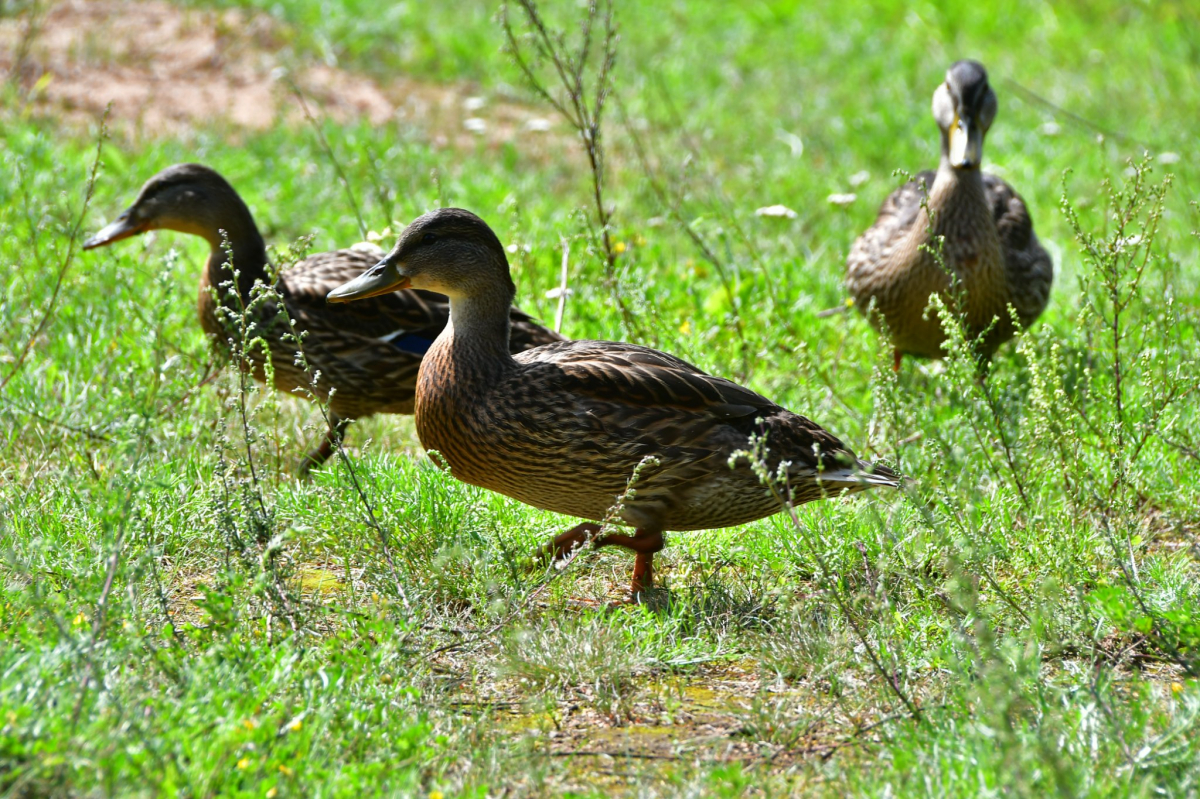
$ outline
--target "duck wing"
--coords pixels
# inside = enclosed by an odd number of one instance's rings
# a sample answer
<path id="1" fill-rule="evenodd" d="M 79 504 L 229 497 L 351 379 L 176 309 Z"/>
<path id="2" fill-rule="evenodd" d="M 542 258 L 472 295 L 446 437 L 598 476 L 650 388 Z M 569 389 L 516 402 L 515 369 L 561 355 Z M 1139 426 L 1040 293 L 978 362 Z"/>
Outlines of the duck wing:
<path id="1" fill-rule="evenodd" d="M 993 213 L 1003 252 L 1010 291 L 1010 299 L 1023 325 L 1028 326 L 1038 317 L 1047 305 L 1053 278 L 1053 264 L 1049 255 L 1038 241 L 1026 205 L 1018 193 L 1002 179 L 985 172 L 983 179 L 986 196 Z"/>
<path id="2" fill-rule="evenodd" d="M 875 222 L 854 243 L 847 258 L 848 282 L 853 293 L 855 283 L 870 277 L 872 273 L 891 258 L 895 246 L 903 240 L 918 218 L 920 208 L 935 180 L 936 172 L 926 169 L 891 193 L 882 203 Z"/>
<path id="3" fill-rule="evenodd" d="M 331 304 L 326 301 L 326 295 L 333 288 L 356 277 L 376 263 L 383 253 L 368 250 L 344 249 L 310 256 L 282 274 L 278 287 L 293 318 L 306 329 L 339 334 L 348 341 L 362 339 L 382 342 L 400 351 L 419 356 L 423 354 L 445 325 L 449 318 L 448 303 L 444 296 L 430 292 L 408 290 L 389 293 L 355 303 Z"/>
<path id="4" fill-rule="evenodd" d="M 573 341 L 542 347 L 517 356 L 532 383 L 547 396 L 562 397 L 571 405 L 571 412 L 597 434 L 594 440 L 598 450 L 617 444 L 629 457 L 657 456 L 664 473 L 675 472 L 679 479 L 692 480 L 726 466 L 730 454 L 747 447 L 752 434 L 765 435 L 772 469 L 785 459 L 804 472 L 849 466 L 858 462 L 841 441 L 815 423 L 730 380 L 709 375 L 693 365 L 674 356 L 637 345 L 602 341 Z"/>

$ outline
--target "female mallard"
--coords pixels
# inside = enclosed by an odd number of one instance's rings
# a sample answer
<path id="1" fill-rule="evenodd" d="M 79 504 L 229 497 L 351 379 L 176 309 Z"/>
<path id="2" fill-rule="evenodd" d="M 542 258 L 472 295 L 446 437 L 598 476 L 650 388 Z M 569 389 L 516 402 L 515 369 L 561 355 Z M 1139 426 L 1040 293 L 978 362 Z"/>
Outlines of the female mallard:
<path id="1" fill-rule="evenodd" d="M 298 470 L 303 475 L 330 457 L 345 425 L 352 420 L 378 413 L 412 413 L 419 366 L 426 350 L 446 324 L 450 311 L 445 297 L 422 291 L 385 292 L 370 302 L 348 307 L 329 306 L 324 295 L 377 262 L 381 253 L 347 249 L 311 255 L 283 273 L 273 285 L 278 298 L 255 306 L 252 335 L 266 339 L 276 389 L 329 402 L 329 431 L 319 446 L 305 457 Z M 232 333 L 221 317 L 249 305 L 255 283 L 269 284 L 266 248 L 249 210 L 232 186 L 213 169 L 197 164 L 178 164 L 161 171 L 146 183 L 132 206 L 82 245 L 89 250 L 153 229 L 167 229 L 201 236 L 210 243 L 211 252 L 200 281 L 199 314 L 202 328 L 223 348 Z M 513 330 L 511 345 L 518 351 L 563 339 L 514 308 L 507 311 Z M 249 347 L 250 370 L 258 380 L 265 382 L 265 354 L 260 347 Z M 302 348 L 312 374 L 320 373 L 314 389 L 311 376 L 297 362 L 297 350 Z M 287 312 L 303 342 L 298 348 L 281 313 Z M 236 296 L 222 284 L 232 287 L 237 269 Z"/>
<path id="2" fill-rule="evenodd" d="M 983 140 L 997 112 L 997 100 L 981 63 L 965 60 L 954 63 L 933 95 L 932 113 L 941 131 L 941 159 L 937 172 L 925 171 L 890 195 L 882 205 L 876 223 L 857 239 L 849 255 L 847 285 L 858 307 L 870 315 L 873 326 L 886 329 L 894 344 L 894 364 L 898 370 L 903 353 L 926 357 L 941 357 L 946 336 L 936 315 L 925 313 L 931 293 L 949 298 L 953 275 L 964 291 L 966 333 L 973 339 L 982 335 L 977 352 L 985 361 L 1016 332 L 1007 306 L 1015 308 L 1021 327 L 1028 327 L 1046 307 L 1053 278 L 1053 263 L 1036 238 L 1024 201 L 1006 182 L 980 170 Z M 944 268 L 931 252 L 941 238 Z"/>
<path id="3" fill-rule="evenodd" d="M 508 347 L 514 286 L 503 247 L 487 224 L 467 210 L 443 209 L 421 216 L 405 230 L 395 248 L 367 273 L 329 294 L 330 301 L 345 302 L 414 286 L 440 292 L 450 298 L 450 321 L 426 354 L 417 382 L 416 425 L 422 445 L 439 452 L 456 478 L 512 497 L 536 507 L 591 520 L 555 538 L 544 552 L 559 558 L 585 542 L 625 547 L 637 553 L 632 584 L 633 598 L 652 583 L 652 555 L 664 547 L 663 532 L 740 525 L 779 512 L 781 504 L 744 459 L 730 466 L 734 454 L 752 447 L 751 436 L 765 437 L 767 465 L 774 471 L 783 463 L 796 504 L 877 485 L 898 485 L 893 471 L 857 459 L 838 439 L 815 424 L 732 382 L 705 373 L 676 357 L 637 345 L 604 341 L 563 341 L 511 355 Z M 598 523 L 610 518 L 636 528 L 634 535 L 603 533 Z M 638 476 L 631 492 L 625 492 L 636 469 Z"/>

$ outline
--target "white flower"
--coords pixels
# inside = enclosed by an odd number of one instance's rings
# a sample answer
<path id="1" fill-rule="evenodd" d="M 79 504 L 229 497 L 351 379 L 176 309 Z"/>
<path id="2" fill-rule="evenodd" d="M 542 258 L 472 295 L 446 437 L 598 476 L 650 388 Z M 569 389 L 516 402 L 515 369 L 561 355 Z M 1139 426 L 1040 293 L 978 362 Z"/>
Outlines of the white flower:
<path id="1" fill-rule="evenodd" d="M 857 195 L 854 193 L 835 193 L 827 196 L 827 201 L 833 205 L 842 206 L 847 206 L 851 204 L 857 199 Z"/>
<path id="2" fill-rule="evenodd" d="M 768 206 L 757 208 L 755 212 L 756 216 L 783 218 L 793 219 L 797 217 L 797 213 L 793 210 L 781 204 Z"/>

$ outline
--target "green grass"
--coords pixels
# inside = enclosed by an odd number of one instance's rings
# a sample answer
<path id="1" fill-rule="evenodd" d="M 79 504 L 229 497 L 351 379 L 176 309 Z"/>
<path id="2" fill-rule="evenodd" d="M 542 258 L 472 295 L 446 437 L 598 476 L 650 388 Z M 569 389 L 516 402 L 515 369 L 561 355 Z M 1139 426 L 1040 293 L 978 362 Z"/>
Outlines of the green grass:
<path id="1" fill-rule="evenodd" d="M 598 613 L 572 600 L 614 598 L 627 583 L 631 559 L 619 552 L 581 557 L 560 575 L 532 569 L 527 554 L 571 521 L 453 481 L 421 455 L 410 418 L 374 418 L 350 430 L 351 459 L 298 484 L 290 469 L 322 424 L 315 408 L 265 391 L 251 393 L 252 427 L 240 426 L 235 375 L 196 389 L 211 356 L 193 314 L 202 243 L 166 233 L 72 257 L 56 302 L 18 371 L 18 359 L 47 308 L 79 218 L 95 134 L 23 112 L 9 87 L 0 121 L 0 473 L 0 787 L 10 795 L 575 795 L 1195 795 L 1200 777 L 1200 480 L 1200 396 L 1200 243 L 1195 205 L 1200 25 L 1190 4 L 899 4 L 868 10 L 850 3 L 673 3 L 642 11 L 621 3 L 617 94 L 682 216 L 729 269 L 729 292 L 653 193 L 615 106 L 606 117 L 620 284 L 648 342 L 747 384 L 830 428 L 862 454 L 886 459 L 914 479 L 906 490 L 813 505 L 742 528 L 671 536 L 660 570 L 670 603 Z M 891 373 L 886 349 L 858 315 L 817 316 L 842 302 L 843 255 L 899 176 L 934 164 L 936 139 L 928 98 L 949 61 L 964 55 L 987 63 L 1002 106 L 984 158 L 1023 194 L 1058 270 L 1050 308 L 1025 338 L 1001 349 L 985 389 L 965 356 Z M 573 239 L 567 335 L 631 339 L 603 281 L 603 258 L 585 242 L 589 178 L 571 142 L 438 147 L 419 128 L 323 124 L 372 230 L 397 227 L 443 201 L 477 210 L 510 243 L 520 305 L 552 319 L 562 236 Z M 179 139 L 108 141 L 85 233 L 127 206 L 145 178 L 176 160 L 213 164 L 244 194 L 268 240 L 281 247 L 310 234 L 314 250 L 347 245 L 362 237 L 330 159 L 309 127 L 282 127 L 255 135 L 215 122 Z M 492 5 L 371 3 L 286 0 L 240 3 L 278 16 L 285 61 L 327 60 L 385 81 L 398 73 L 536 106 L 504 55 Z M 844 209 L 825 200 L 865 169 L 857 201 Z M 1143 230 L 1166 172 L 1174 173 L 1154 236 Z M 753 210 L 780 202 L 798 211 L 795 220 L 760 218 Z M 554 3 L 548 15 L 569 25 L 577 6 Z M 1130 196 L 1138 199 L 1125 232 L 1115 222 Z M 1124 307 L 1112 340 L 1112 293 Z M 1153 169 L 1138 182 L 1143 148 Z"/>

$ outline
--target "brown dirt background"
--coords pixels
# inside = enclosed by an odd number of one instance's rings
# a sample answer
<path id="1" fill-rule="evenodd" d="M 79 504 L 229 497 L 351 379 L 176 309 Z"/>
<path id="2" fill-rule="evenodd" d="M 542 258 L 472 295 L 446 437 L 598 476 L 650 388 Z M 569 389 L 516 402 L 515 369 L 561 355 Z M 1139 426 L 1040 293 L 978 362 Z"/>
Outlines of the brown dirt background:
<path id="1" fill-rule="evenodd" d="M 236 129 L 263 130 L 279 124 L 302 124 L 305 114 L 290 85 L 300 88 L 313 115 L 344 122 L 362 118 L 377 126 L 392 121 L 418 129 L 436 146 L 475 147 L 481 142 L 495 146 L 526 135 L 565 135 L 558 120 L 516 102 L 485 97 L 478 87 L 468 84 L 435 84 L 398 74 L 384 85 L 369 77 L 322 64 L 301 64 L 285 45 L 280 23 L 268 16 L 239 10 L 184 9 L 159 0 L 65 0 L 47 5 L 42 13 L 0 19 L 0 70 L 20 87 L 28 111 L 78 125 L 96 124 L 111 102 L 110 127 L 119 135 L 134 138 L 187 135 L 193 129 L 219 122 Z"/>

